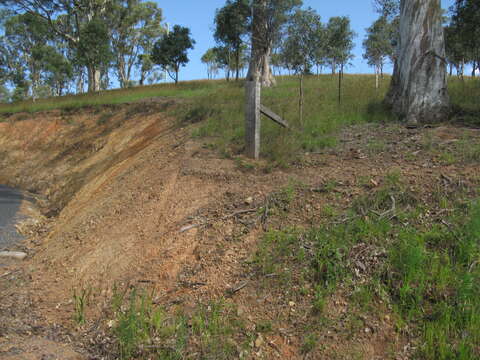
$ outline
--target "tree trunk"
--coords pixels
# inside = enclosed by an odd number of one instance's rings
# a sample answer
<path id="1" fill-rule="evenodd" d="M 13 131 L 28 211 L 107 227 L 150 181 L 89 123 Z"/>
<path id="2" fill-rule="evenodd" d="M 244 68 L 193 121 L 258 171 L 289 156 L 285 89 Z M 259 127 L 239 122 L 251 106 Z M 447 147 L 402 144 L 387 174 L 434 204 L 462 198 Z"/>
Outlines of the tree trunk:
<path id="1" fill-rule="evenodd" d="M 263 55 L 262 53 L 261 64 L 262 62 L 261 69 L 261 83 L 263 87 L 270 87 L 276 85 L 276 81 L 273 75 L 272 74 L 270 64 L 270 59 L 271 49 L 270 47 L 266 49 L 266 50 Z"/>
<path id="2" fill-rule="evenodd" d="M 239 80 L 240 64 L 240 46 L 238 46 L 236 50 L 236 55 L 235 53 L 236 59 L 236 72 L 235 81 L 237 81 Z"/>
<path id="3" fill-rule="evenodd" d="M 400 36 L 393 76 L 390 89 L 386 99 L 387 103 L 391 105 L 393 112 L 406 119 L 409 125 L 416 125 L 420 122 L 434 122 L 443 120 L 448 116 L 449 99 L 447 91 L 445 49 L 440 0 L 401 0 L 400 31 Z"/>
<path id="4" fill-rule="evenodd" d="M 251 39 L 252 46 L 250 62 L 245 85 L 245 151 L 247 156 L 254 159 L 258 159 L 260 154 L 260 137 L 261 119 L 260 115 L 261 93 L 261 85 L 260 80 L 262 69 L 262 57 L 264 56 L 265 48 L 263 41 L 262 31 L 264 31 L 265 25 L 265 18 L 262 14 L 266 6 L 266 0 L 254 0 L 253 5 L 253 15 Z"/>
<path id="5" fill-rule="evenodd" d="M 477 66 L 476 61 L 473 61 L 472 69 L 472 73 L 471 75 L 474 79 L 476 72 L 476 70 Z"/>
<path id="6" fill-rule="evenodd" d="M 88 75 L 88 92 L 95 92 L 99 91 L 100 87 L 100 77 L 101 75 L 100 70 L 97 69 L 93 66 L 91 65 L 87 67 Z"/>
<path id="7" fill-rule="evenodd" d="M 302 127 L 303 129 L 303 115 L 304 97 L 303 78 L 303 73 L 300 74 L 299 95 L 299 114 L 300 124 Z"/>
<path id="8" fill-rule="evenodd" d="M 341 101 L 341 96 L 342 80 L 342 71 L 340 68 L 338 75 L 338 102 L 340 105 Z"/>
<path id="9" fill-rule="evenodd" d="M 84 72 L 83 68 L 82 68 L 79 73 L 77 80 L 76 87 L 76 93 L 79 94 L 83 93 L 84 89 Z"/>

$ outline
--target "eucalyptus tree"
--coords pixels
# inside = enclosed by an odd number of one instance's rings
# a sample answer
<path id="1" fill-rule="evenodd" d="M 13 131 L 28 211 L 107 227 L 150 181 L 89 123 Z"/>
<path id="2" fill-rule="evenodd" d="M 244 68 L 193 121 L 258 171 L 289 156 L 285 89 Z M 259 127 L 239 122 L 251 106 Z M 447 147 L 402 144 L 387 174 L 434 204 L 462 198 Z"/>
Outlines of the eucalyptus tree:
<path id="1" fill-rule="evenodd" d="M 247 78 L 251 80 L 259 76 L 261 81 L 262 85 L 267 87 L 275 84 L 275 80 L 272 75 L 270 67 L 270 59 L 274 44 L 279 42 L 281 35 L 281 30 L 291 16 L 302 4 L 302 0 L 253 0 L 252 5 L 253 16 L 251 33 L 252 35 L 252 46 L 250 66 L 248 71 Z"/>
<path id="2" fill-rule="evenodd" d="M 39 96 L 40 88 L 45 96 L 61 93 L 73 76 L 71 63 L 61 51 L 62 47 L 54 33 L 50 31 L 48 24 L 43 18 L 31 13 L 12 15 L 4 21 L 4 30 L 2 52 L 3 61 L 6 65 L 7 71 L 10 75 L 10 81 L 13 86 L 22 88 L 26 96 L 29 91 L 34 100 Z M 26 79 L 20 79 L 21 74 Z M 17 95 L 22 92 L 18 90 Z"/>
<path id="3" fill-rule="evenodd" d="M 335 74 L 337 65 L 339 67 L 338 76 L 338 102 L 341 103 L 342 91 L 342 82 L 344 73 L 344 69 L 354 57 L 352 51 L 354 47 L 353 39 L 357 34 L 351 29 L 350 20 L 348 17 L 342 16 L 344 17 L 334 17 L 330 18 L 326 28 L 326 57 L 330 64 L 332 69 L 332 74 Z"/>
<path id="4" fill-rule="evenodd" d="M 108 14 L 111 12 L 113 2 L 106 0 L 1 0 L 1 4 L 3 4 L 19 13 L 25 13 L 34 14 L 45 20 L 48 24 L 51 31 L 61 37 L 68 42 L 70 48 L 81 57 L 82 64 L 85 64 L 85 60 L 89 59 L 87 67 L 88 77 L 88 87 L 89 91 L 97 91 L 100 87 L 100 61 L 92 59 L 89 55 L 95 52 L 99 54 L 105 54 L 105 44 L 94 39 L 88 39 L 86 34 L 99 35 L 101 40 L 105 38 L 104 26 L 100 23 L 106 23 Z M 86 40 L 89 46 L 98 45 L 99 49 L 88 49 L 84 42 Z M 108 36 L 108 44 L 110 44 L 110 39 Z"/>
<path id="5" fill-rule="evenodd" d="M 379 78 L 381 74 L 383 77 L 383 67 L 388 60 L 393 57 L 394 48 L 393 47 L 394 30 L 392 25 L 385 16 L 382 16 L 374 22 L 370 27 L 366 29 L 366 37 L 363 42 L 364 52 L 363 56 L 367 61 L 370 66 L 374 67 L 376 78 L 376 88 L 379 88 Z"/>
<path id="6" fill-rule="evenodd" d="M 446 59 L 448 63 L 449 67 L 449 75 L 452 76 L 453 74 L 453 68 L 456 68 L 457 75 L 463 78 L 465 66 L 466 61 L 468 61 L 468 51 L 467 44 L 463 41 L 462 36 L 457 26 L 453 23 L 445 27 L 444 28 L 445 43 Z"/>
<path id="7" fill-rule="evenodd" d="M 155 44 L 153 48 L 151 57 L 153 62 L 161 66 L 177 84 L 179 79 L 179 73 L 180 67 L 184 66 L 189 62 L 188 55 L 188 50 L 193 49 L 195 42 L 191 37 L 189 28 L 183 27 L 176 24 L 170 33 L 165 35 L 159 40 Z"/>
<path id="8" fill-rule="evenodd" d="M 208 79 L 212 79 L 218 74 L 218 70 L 220 67 L 215 49 L 214 48 L 210 48 L 203 54 L 201 58 L 201 62 L 207 66 L 207 77 Z"/>
<path id="9" fill-rule="evenodd" d="M 219 70 L 223 70 L 225 74 L 225 80 L 230 81 L 231 74 L 235 71 L 235 66 L 234 57 L 232 52 L 229 47 L 225 46 L 217 46 L 212 49 L 213 55 L 215 59 L 217 71 Z"/>
<path id="10" fill-rule="evenodd" d="M 162 12 L 155 2 L 143 2 L 140 0 L 114 0 L 112 10 L 109 14 L 108 21 L 110 28 L 112 51 L 114 55 L 114 64 L 119 83 L 122 88 L 129 86 L 136 66 L 141 63 L 140 57 L 145 54 L 151 52 L 151 44 L 155 43 L 165 32 L 162 22 Z"/>
<path id="11" fill-rule="evenodd" d="M 443 20 L 440 0 L 401 0 L 400 7 L 399 34 L 399 43 L 396 50 L 396 57 L 393 76 L 386 102 L 391 105 L 394 112 L 405 119 L 409 125 L 415 126 L 420 122 L 433 122 L 445 119 L 448 113 L 449 103 L 446 80 L 446 67 L 444 33 L 442 24 Z"/>
<path id="12" fill-rule="evenodd" d="M 343 74 L 344 68 L 353 58 L 352 51 L 354 47 L 353 39 L 357 34 L 351 29 L 350 18 L 343 16 L 341 17 L 334 17 L 330 18 L 326 27 L 326 35 L 327 39 L 326 52 L 326 56 L 330 63 L 332 70 L 332 74 L 335 74 L 337 66 L 339 67 L 339 75 Z"/>
<path id="13" fill-rule="evenodd" d="M 249 4 L 249 0 L 227 0 L 226 5 L 220 9 L 217 10 L 215 17 L 215 27 L 214 38 L 219 44 L 229 50 L 233 53 L 235 74 L 235 79 L 238 81 L 241 67 L 242 46 L 244 43 L 244 38 L 248 33 L 250 28 L 251 14 L 251 10 Z"/>
<path id="14" fill-rule="evenodd" d="M 299 77 L 300 82 L 299 111 L 300 122 L 303 123 L 303 75 L 310 73 L 311 68 L 315 63 L 318 48 L 322 46 L 322 38 L 320 37 L 322 26 L 321 19 L 314 9 L 309 8 L 305 10 L 297 10 L 290 19 L 285 32 L 285 38 L 282 44 L 282 50 L 281 55 L 283 59 L 283 63 L 289 68 L 293 70 Z"/>
<path id="15" fill-rule="evenodd" d="M 451 9 L 452 19 L 451 25 L 455 32 L 455 40 L 459 41 L 464 54 L 464 58 L 472 65 L 472 75 L 475 75 L 475 70 L 480 68 L 480 0 L 455 0 L 455 2 Z"/>

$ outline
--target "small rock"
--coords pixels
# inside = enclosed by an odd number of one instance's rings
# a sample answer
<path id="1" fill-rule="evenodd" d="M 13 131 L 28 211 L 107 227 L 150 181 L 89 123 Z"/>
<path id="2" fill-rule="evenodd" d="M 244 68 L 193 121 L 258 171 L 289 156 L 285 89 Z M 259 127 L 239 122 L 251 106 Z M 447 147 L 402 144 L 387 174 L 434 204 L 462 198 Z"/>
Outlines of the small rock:
<path id="1" fill-rule="evenodd" d="M 264 340 L 261 334 L 260 333 L 255 341 L 255 346 L 256 348 L 260 348 L 264 343 Z"/>
<path id="2" fill-rule="evenodd" d="M 364 330 L 364 332 L 368 334 L 371 333 L 371 329 L 368 327 L 367 326 Z"/>
<path id="3" fill-rule="evenodd" d="M 243 306 L 239 306 L 237 309 L 237 314 L 238 316 L 242 316 L 245 312 L 245 310 Z"/>
<path id="4" fill-rule="evenodd" d="M 295 302 L 291 301 L 290 300 L 289 305 L 290 307 L 294 307 L 295 306 Z"/>
<path id="5" fill-rule="evenodd" d="M 245 204 L 249 205 L 253 204 L 253 197 L 249 197 L 245 199 Z"/>
<path id="6" fill-rule="evenodd" d="M 1 251 L 0 254 L 0 259 L 1 257 L 6 258 L 10 258 L 18 260 L 24 260 L 27 255 L 27 254 L 23 252 L 13 251 Z"/>

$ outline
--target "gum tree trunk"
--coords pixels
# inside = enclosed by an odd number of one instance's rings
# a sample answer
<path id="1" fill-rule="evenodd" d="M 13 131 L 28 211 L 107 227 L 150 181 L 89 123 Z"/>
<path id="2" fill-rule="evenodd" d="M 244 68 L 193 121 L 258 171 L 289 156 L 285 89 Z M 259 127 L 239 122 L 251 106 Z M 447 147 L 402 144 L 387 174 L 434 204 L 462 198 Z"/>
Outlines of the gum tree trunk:
<path id="1" fill-rule="evenodd" d="M 400 38 L 391 86 L 386 99 L 387 103 L 391 105 L 394 112 L 406 120 L 409 125 L 416 125 L 422 122 L 435 122 L 444 120 L 448 116 L 449 100 L 447 91 L 445 49 L 440 0 L 401 0 L 400 29 Z"/>
<path id="2" fill-rule="evenodd" d="M 270 31 L 268 25 L 267 4 L 267 0 L 254 0 L 253 5 L 252 52 L 251 59 L 247 75 L 247 80 L 257 78 L 263 87 L 270 87 L 276 84 L 276 82 L 272 74 L 270 63 L 272 45 L 267 34 Z"/>
<path id="3" fill-rule="evenodd" d="M 261 120 L 260 116 L 261 92 L 261 76 L 263 64 L 262 59 L 265 55 L 266 49 L 263 39 L 262 32 L 265 28 L 265 18 L 262 13 L 266 5 L 265 0 L 254 0 L 253 7 L 252 36 L 251 34 L 252 48 L 250 62 L 245 85 L 245 151 L 247 156 L 254 159 L 258 159 L 260 154 L 260 136 Z"/>
<path id="4" fill-rule="evenodd" d="M 272 73 L 270 64 L 271 52 L 271 47 L 268 47 L 265 52 L 262 56 L 262 61 L 261 59 L 262 64 L 261 69 L 261 82 L 263 87 L 269 87 L 274 86 L 276 85 L 276 81 Z"/>

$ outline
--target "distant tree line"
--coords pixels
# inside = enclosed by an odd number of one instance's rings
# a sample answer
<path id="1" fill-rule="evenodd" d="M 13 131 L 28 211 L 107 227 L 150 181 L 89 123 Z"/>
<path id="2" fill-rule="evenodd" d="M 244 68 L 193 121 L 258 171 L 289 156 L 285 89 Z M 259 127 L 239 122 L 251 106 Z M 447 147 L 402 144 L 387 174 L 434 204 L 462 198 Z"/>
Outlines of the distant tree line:
<path id="1" fill-rule="evenodd" d="M 180 69 L 189 61 L 188 52 L 195 44 L 188 29 L 177 25 L 169 33 L 162 22 L 162 12 L 156 3 L 143 0 L 0 0 L 0 101 L 12 101 L 106 89 L 114 85 L 125 87 L 155 83 L 167 75 L 178 83 Z M 256 54 L 251 54 L 252 16 L 254 8 L 258 7 L 256 14 L 264 19 L 265 27 L 257 32 L 262 49 L 261 69 L 262 85 L 267 86 L 276 83 L 272 73 L 284 70 L 297 75 L 320 73 L 326 68 L 341 76 L 353 58 L 354 34 L 348 17 L 332 17 L 324 24 L 315 10 L 302 8 L 302 0 L 226 0 L 225 5 L 214 13 L 214 38 L 217 44 L 200 58 L 207 68 L 207 78 L 216 78 L 222 71 L 227 80 L 241 78 L 249 68 L 250 60 Z M 472 76 L 480 67 L 480 0 L 456 0 L 445 18 L 446 58 L 451 75 L 454 70 L 462 77 L 467 68 L 472 70 Z M 400 6 L 400 0 L 374 0 L 379 17 L 367 30 L 363 42 L 364 58 L 374 69 L 378 81 L 383 75 L 385 64 L 395 62 L 398 39 Z"/>
<path id="2" fill-rule="evenodd" d="M 273 24 L 265 41 L 269 48 L 267 63 L 274 69 L 284 69 L 294 74 L 307 74 L 318 73 L 326 67 L 331 69 L 332 74 L 341 73 L 353 58 L 352 51 L 354 47 L 353 39 L 356 34 L 352 31 L 349 17 L 333 17 L 325 24 L 321 23 L 321 18 L 313 8 L 301 9 L 302 2 L 290 0 L 270 0 L 266 2 L 266 9 L 275 8 L 276 12 L 267 13 L 269 20 L 266 24 Z M 239 79 L 239 75 L 248 66 L 252 15 L 250 0 L 227 0 L 226 5 L 217 10 L 215 17 L 214 37 L 218 45 L 206 51 L 201 60 L 207 67 L 207 72 L 209 79 L 217 76 L 220 70 L 224 70 L 226 79 L 230 79 L 230 74 L 235 73 L 235 79 Z"/>
<path id="3" fill-rule="evenodd" d="M 165 72 L 177 81 L 180 67 L 188 62 L 187 51 L 193 47 L 194 42 L 191 38 L 189 29 L 176 26 L 167 35 L 167 30 L 162 21 L 162 11 L 155 2 L 140 0 L 0 0 L 0 101 L 10 101 L 51 96 L 58 96 L 68 93 L 81 93 L 87 90 L 91 92 L 109 88 L 116 82 L 122 88 L 156 82 L 162 78 Z"/>

